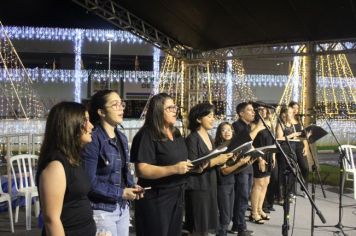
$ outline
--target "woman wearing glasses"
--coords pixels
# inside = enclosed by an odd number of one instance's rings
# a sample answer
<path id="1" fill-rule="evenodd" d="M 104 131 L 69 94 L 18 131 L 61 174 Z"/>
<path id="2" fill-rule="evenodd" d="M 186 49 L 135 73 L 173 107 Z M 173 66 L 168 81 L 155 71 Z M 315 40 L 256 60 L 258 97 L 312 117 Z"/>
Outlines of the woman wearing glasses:
<path id="1" fill-rule="evenodd" d="M 174 103 L 172 98 L 166 93 L 160 93 L 151 98 L 146 115 L 144 125 L 134 137 L 131 149 L 131 160 L 135 163 L 138 182 L 141 186 L 150 189 L 145 191 L 145 198 L 138 200 L 135 206 L 136 232 L 138 236 L 181 236 L 181 230 L 183 214 L 184 200 L 184 187 L 186 183 L 185 174 L 191 169 L 192 165 L 187 159 L 188 153 L 185 142 L 178 129 L 174 127 L 177 117 L 177 108 Z"/>
<path id="2" fill-rule="evenodd" d="M 123 120 L 123 115 L 125 104 L 117 93 L 111 90 L 102 90 L 93 95 L 90 105 L 90 118 L 95 127 L 92 134 L 92 142 L 86 146 L 82 153 L 86 171 L 89 177 L 91 185 L 91 190 L 88 195 L 94 212 L 94 219 L 99 233 L 115 236 L 120 235 L 129 235 L 129 201 L 142 197 L 142 188 L 134 185 L 133 178 L 130 172 L 129 166 L 128 142 L 125 135 L 116 128 Z"/>

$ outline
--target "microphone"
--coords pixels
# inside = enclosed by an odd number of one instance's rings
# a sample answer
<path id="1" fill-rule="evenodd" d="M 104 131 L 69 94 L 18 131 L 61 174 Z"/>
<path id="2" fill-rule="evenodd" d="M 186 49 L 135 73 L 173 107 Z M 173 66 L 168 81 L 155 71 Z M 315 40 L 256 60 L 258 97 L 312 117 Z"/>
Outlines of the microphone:
<path id="1" fill-rule="evenodd" d="M 257 107 L 261 106 L 267 108 L 275 110 L 277 108 L 273 106 L 265 103 L 263 102 L 251 102 L 253 106 L 257 108 Z"/>

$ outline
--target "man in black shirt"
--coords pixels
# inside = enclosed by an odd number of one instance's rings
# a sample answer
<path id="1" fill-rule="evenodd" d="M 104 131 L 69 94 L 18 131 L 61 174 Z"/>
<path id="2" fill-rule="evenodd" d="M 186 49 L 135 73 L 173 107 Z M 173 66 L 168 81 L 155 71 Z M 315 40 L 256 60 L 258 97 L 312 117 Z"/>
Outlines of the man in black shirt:
<path id="1" fill-rule="evenodd" d="M 238 232 L 238 236 L 248 236 L 253 235 L 253 231 L 247 230 L 245 219 L 245 213 L 248 207 L 248 201 L 252 184 L 253 176 L 253 169 L 251 164 L 250 166 L 235 175 L 235 198 L 233 214 L 233 225 L 231 231 L 234 232 Z M 232 141 L 237 143 L 233 145 L 239 146 L 254 139 L 259 131 L 263 129 L 263 125 L 259 124 L 251 131 L 250 123 L 255 120 L 255 113 L 253 108 L 252 103 L 244 102 L 237 105 L 236 110 L 237 114 L 239 115 L 239 119 L 235 122 L 233 124 L 235 135 Z"/>

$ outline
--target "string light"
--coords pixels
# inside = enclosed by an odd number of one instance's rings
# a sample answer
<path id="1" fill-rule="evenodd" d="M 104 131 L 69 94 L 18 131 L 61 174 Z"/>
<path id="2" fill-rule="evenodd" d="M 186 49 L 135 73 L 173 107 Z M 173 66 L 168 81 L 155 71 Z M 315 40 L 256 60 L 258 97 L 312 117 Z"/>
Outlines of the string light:
<path id="1" fill-rule="evenodd" d="M 82 39 L 82 31 L 78 29 L 76 31 L 74 46 L 75 58 L 75 73 L 74 71 L 75 84 L 74 88 L 75 102 L 81 103 L 81 59 Z"/>
<path id="2" fill-rule="evenodd" d="M 317 87 L 317 106 L 323 109 L 324 113 L 331 116 L 338 116 L 342 111 L 350 115 L 356 115 L 356 101 L 355 96 L 356 84 L 356 80 L 350 70 L 346 69 L 349 66 L 345 56 L 341 54 L 333 56 L 328 55 L 324 56 L 319 56 L 316 63 L 317 73 L 317 79 L 316 83 Z M 304 86 L 300 86 L 305 84 L 305 68 L 299 65 L 304 65 L 305 61 L 305 57 L 297 57 L 294 61 L 288 80 L 286 83 L 286 87 L 279 103 L 280 104 L 288 104 L 291 100 L 299 102 L 303 106 L 305 97 L 304 92 Z"/>
<path id="3" fill-rule="evenodd" d="M 0 117 L 9 118 L 25 118 L 25 119 L 42 117 L 44 114 L 44 107 L 42 102 L 38 98 L 32 87 L 32 82 L 21 61 L 16 51 L 6 33 L 2 24 L 0 22 L 0 63 L 2 67 L 0 77 L 3 77 L 0 86 L 2 91 L 0 98 Z"/>
<path id="4" fill-rule="evenodd" d="M 32 68 L 34 69 L 25 69 L 34 83 L 75 83 L 75 70 L 59 70 Z M 112 80 L 115 82 L 119 82 L 122 78 L 124 82 L 129 81 L 130 78 L 134 78 L 131 82 L 140 83 L 150 83 L 154 77 L 154 73 L 151 71 L 122 71 L 112 70 Z M 81 70 L 80 78 L 83 83 L 87 83 L 89 74 L 93 81 L 100 81 L 108 76 L 107 70 Z M 4 69 L 0 69 L 0 81 L 6 81 L 6 72 L 10 76 L 16 81 L 20 81 L 25 75 L 24 70 L 20 69 L 8 69 L 8 73 Z"/>
<path id="5" fill-rule="evenodd" d="M 83 29 L 61 28 L 35 27 L 22 26 L 21 27 L 15 26 L 5 26 L 4 29 L 9 37 L 10 39 L 27 40 L 39 40 L 62 41 L 75 41 L 78 29 L 82 32 L 82 36 L 83 40 L 98 42 L 107 42 L 107 35 L 112 35 L 112 41 L 117 42 L 135 44 L 141 44 L 145 43 L 142 39 L 126 31 L 111 30 L 93 29 Z"/>
<path id="6" fill-rule="evenodd" d="M 227 117 L 232 117 L 234 109 L 233 108 L 233 102 L 232 95 L 233 91 L 232 78 L 232 60 L 227 60 L 226 62 L 227 66 L 226 77 L 226 108 L 225 113 Z M 232 54 L 227 55 L 230 57 L 231 55 Z"/>
<path id="7" fill-rule="evenodd" d="M 160 68 L 160 49 L 156 47 L 154 47 L 153 58 L 153 76 L 154 80 L 153 85 L 153 95 L 158 94 L 159 90 L 159 82 L 160 74 L 159 76 Z"/>

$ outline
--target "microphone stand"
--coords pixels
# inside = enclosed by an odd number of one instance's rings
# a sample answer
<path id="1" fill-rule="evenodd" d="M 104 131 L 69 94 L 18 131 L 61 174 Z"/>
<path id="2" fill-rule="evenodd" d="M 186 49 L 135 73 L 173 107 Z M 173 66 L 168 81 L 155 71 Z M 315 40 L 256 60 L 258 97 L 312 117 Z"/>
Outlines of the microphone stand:
<path id="1" fill-rule="evenodd" d="M 256 114 L 261 120 L 263 124 L 268 131 L 274 142 L 277 148 L 282 155 L 285 160 L 287 164 L 287 170 L 289 166 L 289 169 L 293 174 L 305 192 L 312 206 L 315 210 L 320 219 L 323 223 L 326 223 L 325 219 L 323 215 L 316 205 L 307 189 L 296 172 L 293 168 L 291 163 L 289 159 L 282 148 L 281 147 L 279 143 L 276 139 L 264 120 L 259 113 L 260 112 L 256 112 Z M 282 228 L 282 235 L 284 236 L 288 236 L 289 224 L 289 203 L 288 194 L 286 189 L 285 187 L 284 217 L 284 222 Z M 277 118 L 281 125 L 281 123 L 279 117 L 277 115 Z M 289 173 L 285 173 L 285 177 L 288 178 L 286 175 Z M 288 144 L 288 139 L 287 142 Z"/>
<path id="2" fill-rule="evenodd" d="M 345 227 L 342 223 L 342 211 L 343 207 L 347 207 L 342 205 L 342 197 L 344 190 L 344 174 L 345 172 L 344 167 L 343 160 L 345 160 L 350 164 L 351 164 L 349 160 L 346 157 L 345 151 L 341 148 L 341 145 L 339 141 L 333 131 L 327 118 L 324 115 L 324 119 L 333 137 L 338 145 L 338 148 L 340 153 L 338 162 L 340 167 L 339 172 L 339 190 L 338 194 L 339 196 L 338 217 L 338 222 L 336 225 L 332 225 L 320 226 L 314 225 L 314 228 L 329 227 L 334 227 L 340 230 L 338 231 L 334 231 L 334 233 L 338 233 L 340 232 L 345 236 L 347 236 L 343 229 L 346 228 L 354 230 L 356 230 L 356 227 L 346 226 Z"/>
<path id="3" fill-rule="evenodd" d="M 326 198 L 325 190 L 324 189 L 321 179 L 320 173 L 317 167 L 316 162 L 316 158 L 315 158 L 310 146 L 311 144 L 309 141 L 308 136 L 306 139 L 308 146 L 309 151 L 311 155 L 313 164 L 312 165 L 312 182 L 311 180 L 312 188 L 312 198 L 314 202 L 315 200 L 315 173 L 316 171 L 319 181 L 322 191 L 324 198 Z M 314 234 L 315 215 L 315 212 L 313 207 L 311 210 L 311 236 L 315 235 Z M 300 123 L 301 124 L 303 131 L 304 129 L 304 125 L 301 116 Z"/>

